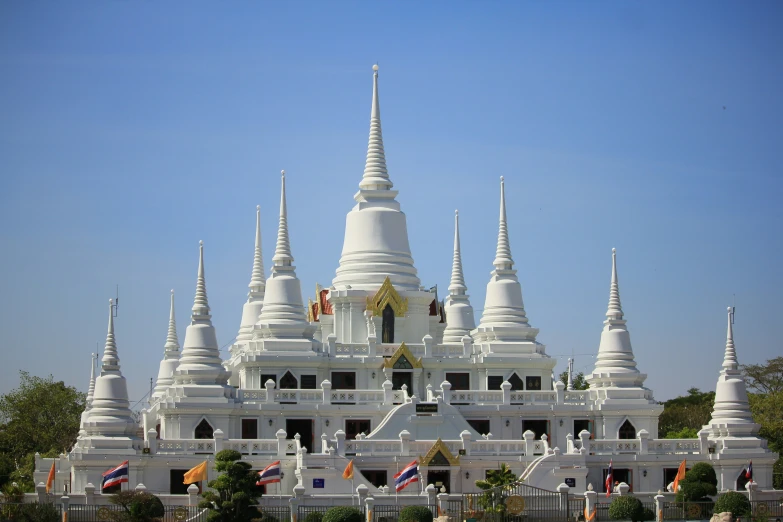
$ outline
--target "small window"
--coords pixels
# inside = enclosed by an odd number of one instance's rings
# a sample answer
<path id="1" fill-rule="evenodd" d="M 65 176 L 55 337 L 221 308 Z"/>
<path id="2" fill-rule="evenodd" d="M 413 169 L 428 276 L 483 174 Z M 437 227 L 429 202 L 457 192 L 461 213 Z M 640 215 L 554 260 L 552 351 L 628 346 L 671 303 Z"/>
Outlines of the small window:
<path id="1" fill-rule="evenodd" d="M 382 343 L 394 343 L 394 324 L 395 318 L 393 310 L 390 304 L 387 304 L 382 311 Z"/>
<path id="2" fill-rule="evenodd" d="M 532 431 L 535 435 L 535 440 L 541 439 L 541 436 L 545 434 L 548 436 L 549 425 L 549 421 L 545 420 L 522 420 L 522 429 L 523 433 L 528 430 Z"/>
<path id="3" fill-rule="evenodd" d="M 298 389 L 298 382 L 296 378 L 292 375 L 290 371 L 287 371 L 281 379 L 279 389 Z"/>
<path id="4" fill-rule="evenodd" d="M 412 373 L 403 371 L 397 371 L 392 373 L 392 378 L 393 390 L 401 390 L 403 385 L 407 385 L 408 394 L 410 395 L 413 393 L 412 388 Z"/>
<path id="5" fill-rule="evenodd" d="M 591 440 L 593 437 L 593 424 L 591 420 L 585 419 L 575 419 L 573 422 L 574 429 L 573 436 L 576 441 L 579 437 L 579 433 L 584 430 L 585 430 L 591 433 Z"/>
<path id="6" fill-rule="evenodd" d="M 541 377 L 535 376 L 526 376 L 526 389 L 530 391 L 530 390 L 534 391 L 541 390 Z"/>
<path id="7" fill-rule="evenodd" d="M 179 494 L 183 495 L 187 494 L 188 484 L 183 484 L 185 474 L 190 470 L 185 469 L 172 469 L 170 472 L 170 494 Z M 201 483 L 195 483 L 199 489 L 201 493 Z"/>
<path id="8" fill-rule="evenodd" d="M 621 426 L 619 430 L 618 437 L 620 439 L 636 439 L 636 430 L 634 426 L 626 419 L 624 423 Z"/>
<path id="9" fill-rule="evenodd" d="M 501 385 L 504 380 L 502 376 L 487 376 L 487 390 L 501 390 Z"/>
<path id="10" fill-rule="evenodd" d="M 356 389 L 356 381 L 355 372 L 332 372 L 332 389 L 337 390 L 352 390 Z"/>
<path id="11" fill-rule="evenodd" d="M 316 382 L 316 375 L 301 375 L 301 389 L 317 389 Z"/>
<path id="12" fill-rule="evenodd" d="M 387 474 L 387 470 L 363 470 L 361 471 L 363 476 L 368 479 L 373 486 L 377 488 L 388 485 Z"/>
<path id="13" fill-rule="evenodd" d="M 446 380 L 452 385 L 451 390 L 462 391 L 470 389 L 470 373 L 446 373 Z"/>
<path id="14" fill-rule="evenodd" d="M 258 439 L 258 420 L 245 418 L 246 419 L 241 419 L 241 439 Z"/>
<path id="15" fill-rule="evenodd" d="M 631 492 L 633 488 L 632 479 L 632 469 L 614 469 L 613 471 L 612 490 L 618 484 L 623 482 L 629 485 Z M 608 473 L 608 469 L 603 469 L 603 477 L 602 484 L 603 492 L 607 492 L 606 485 L 606 481 Z"/>
<path id="16" fill-rule="evenodd" d="M 211 425 L 205 420 L 207 419 L 202 419 L 200 423 L 196 426 L 194 434 L 194 439 L 213 439 L 213 429 Z"/>
<path id="17" fill-rule="evenodd" d="M 490 421 L 487 419 L 468 419 L 467 421 L 469 425 L 481 435 L 485 435 L 490 432 Z"/>
<path id="18" fill-rule="evenodd" d="M 518 373 L 514 373 L 509 377 L 508 381 L 511 385 L 511 391 L 524 391 L 524 384 L 521 378 L 516 374 Z"/>
<path id="19" fill-rule="evenodd" d="M 261 377 L 261 389 L 265 388 L 266 383 L 268 380 L 272 380 L 276 385 L 277 381 L 277 377 L 276 374 L 262 374 Z"/>
<path id="20" fill-rule="evenodd" d="M 370 427 L 371 425 L 370 420 L 365 420 L 347 419 L 345 422 L 346 439 L 352 440 L 356 438 L 358 434 L 363 433 L 366 435 L 370 433 Z"/>
<path id="21" fill-rule="evenodd" d="M 413 369 L 412 365 L 405 355 L 401 355 L 393 365 L 393 369 Z"/>

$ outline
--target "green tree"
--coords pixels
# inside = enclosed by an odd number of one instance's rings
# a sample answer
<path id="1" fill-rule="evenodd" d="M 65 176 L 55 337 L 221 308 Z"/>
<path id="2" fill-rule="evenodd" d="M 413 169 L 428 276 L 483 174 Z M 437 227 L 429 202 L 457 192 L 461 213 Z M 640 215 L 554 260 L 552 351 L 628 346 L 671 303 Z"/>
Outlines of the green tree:
<path id="1" fill-rule="evenodd" d="M 147 492 L 129 491 L 125 491 L 112 495 L 109 500 L 112 504 L 120 506 L 123 510 L 112 512 L 113 518 L 116 522 L 152 522 L 153 520 L 163 518 L 165 514 L 165 509 L 160 499 L 156 496 Z"/>
<path id="2" fill-rule="evenodd" d="M 670 433 L 680 433 L 686 429 L 698 431 L 709 422 L 714 404 L 715 392 L 702 392 L 697 388 L 690 388 L 685 395 L 663 402 L 664 410 L 659 418 L 659 437 L 667 439 Z"/>
<path id="3" fill-rule="evenodd" d="M 572 378 L 573 390 L 585 390 L 589 388 L 589 385 L 586 380 L 584 373 L 580 371 L 574 376 Z M 561 373 L 558 379 L 566 385 L 568 381 L 568 372 L 567 370 Z"/>
<path id="4" fill-rule="evenodd" d="M 518 482 L 518 477 L 514 474 L 506 463 L 502 463 L 499 469 L 495 470 L 488 470 L 486 480 L 476 480 L 475 485 L 484 492 L 478 500 L 479 506 L 487 513 L 505 513 L 505 500 L 514 484 Z"/>
<path id="5" fill-rule="evenodd" d="M 206 522 L 246 522 L 259 517 L 256 498 L 262 496 L 256 486 L 257 476 L 251 469 L 251 465 L 241 460 L 241 454 L 234 450 L 222 450 L 215 455 L 215 469 L 222 474 L 208 483 L 208 487 L 215 491 L 202 492 L 202 500 L 198 503 L 198 508 L 209 509 Z"/>
<path id="6" fill-rule="evenodd" d="M 28 372 L 20 371 L 20 386 L 0 397 L 0 460 L 0 485 L 11 480 L 18 482 L 21 487 L 27 491 L 32 491 L 34 486 L 32 476 L 35 453 L 52 456 L 69 451 L 76 439 L 80 426 L 81 414 L 85 406 L 86 395 L 61 381 L 55 381 L 51 375 L 46 378 L 31 376 Z"/>
<path id="7" fill-rule="evenodd" d="M 712 465 L 706 462 L 699 462 L 686 472 L 685 477 L 680 481 L 676 497 L 677 502 L 687 501 L 691 502 L 700 501 L 709 501 L 709 496 L 713 496 L 717 494 L 717 477 Z"/>
<path id="8" fill-rule="evenodd" d="M 664 438 L 669 439 L 677 439 L 694 438 L 698 438 L 698 429 L 689 427 L 685 427 L 678 431 L 672 431 L 668 432 Z"/>
<path id="9" fill-rule="evenodd" d="M 328 509 L 323 518 L 323 522 L 363 522 L 363 517 L 362 512 L 358 509 L 354 507 L 344 506 L 339 506 Z"/>
<path id="10" fill-rule="evenodd" d="M 641 522 L 645 520 L 645 514 L 642 502 L 635 497 L 626 495 L 617 497 L 613 499 L 609 507 L 609 518 L 612 520 L 630 520 L 633 522 Z"/>
<path id="11" fill-rule="evenodd" d="M 759 435 L 767 440 L 769 449 L 774 452 L 778 453 L 778 459 L 773 467 L 773 488 L 778 489 L 783 489 L 783 444 L 783 356 L 768 360 L 764 365 L 745 365 L 741 367 L 744 373 L 747 386 L 751 393 L 749 393 L 749 402 L 754 421 L 761 426 Z"/>

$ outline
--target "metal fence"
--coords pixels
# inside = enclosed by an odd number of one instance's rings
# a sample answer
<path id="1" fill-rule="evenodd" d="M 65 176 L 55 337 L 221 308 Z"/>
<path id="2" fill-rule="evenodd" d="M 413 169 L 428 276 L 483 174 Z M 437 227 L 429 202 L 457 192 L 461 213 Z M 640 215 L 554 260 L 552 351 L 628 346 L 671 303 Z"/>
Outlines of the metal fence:
<path id="1" fill-rule="evenodd" d="M 373 522 L 397 522 L 401 510 L 407 506 L 404 505 L 375 505 L 372 510 L 373 518 Z M 420 507 L 425 507 L 430 510 L 434 517 L 439 516 L 438 507 L 435 505 L 429 505 Z"/>
<path id="2" fill-rule="evenodd" d="M 754 517 L 758 520 L 770 519 L 773 521 L 777 518 L 783 518 L 783 499 L 777 500 L 763 500 L 751 501 L 752 513 Z"/>
<path id="3" fill-rule="evenodd" d="M 123 510 L 122 506 L 112 505 L 89 505 L 71 504 L 68 511 L 69 515 L 69 522 L 110 522 L 116 519 Z M 208 510 L 198 508 L 194 506 L 164 506 L 164 516 L 159 520 L 162 522 L 205 522 Z"/>
<path id="4" fill-rule="evenodd" d="M 663 506 L 663 516 L 664 520 L 708 520 L 712 517 L 715 503 L 711 502 L 665 502 Z"/>
<path id="5" fill-rule="evenodd" d="M 461 500 L 459 520 L 479 522 L 520 522 L 524 520 L 532 520 L 544 522 L 564 522 L 568 520 L 568 506 L 566 502 L 561 505 L 561 494 L 520 483 L 516 483 L 511 485 L 495 488 L 478 493 L 463 494 Z M 450 511 L 447 516 L 452 517 Z"/>

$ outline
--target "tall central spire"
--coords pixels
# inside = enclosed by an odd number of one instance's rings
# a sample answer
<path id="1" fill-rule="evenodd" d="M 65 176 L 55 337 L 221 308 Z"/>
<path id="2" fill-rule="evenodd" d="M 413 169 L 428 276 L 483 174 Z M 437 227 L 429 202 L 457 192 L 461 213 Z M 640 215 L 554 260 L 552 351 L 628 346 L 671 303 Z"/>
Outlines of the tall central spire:
<path id="1" fill-rule="evenodd" d="M 265 279 L 263 261 L 261 235 L 260 210 L 260 205 L 256 207 L 256 228 L 255 239 L 254 258 L 251 279 L 249 284 L 250 292 L 253 293 L 262 293 L 265 285 Z"/>
<path id="2" fill-rule="evenodd" d="M 493 263 L 496 269 L 501 270 L 513 270 L 513 260 L 511 254 L 510 245 L 508 235 L 505 199 L 505 191 L 504 178 L 500 176 L 501 187 L 500 204 L 499 227 L 496 251 L 496 257 Z"/>
<path id="3" fill-rule="evenodd" d="M 470 331 L 475 328 L 475 320 L 472 306 L 470 304 L 464 279 L 461 257 L 461 253 L 459 229 L 459 214 L 455 209 L 455 225 L 454 248 L 451 281 L 448 289 L 450 294 L 446 297 L 444 308 L 446 316 L 446 326 L 443 339 L 443 343 L 461 343 L 464 336 L 469 336 Z"/>
<path id="4" fill-rule="evenodd" d="M 285 170 L 281 171 L 281 194 L 279 218 L 279 227 L 275 253 L 273 259 L 274 266 L 271 271 L 276 272 L 282 267 L 291 267 L 293 263 L 294 259 L 291 253 L 287 222 L 286 188 L 285 179 Z"/>
<path id="5" fill-rule="evenodd" d="M 408 238 L 406 218 L 395 198 L 398 192 L 394 190 L 387 169 L 381 126 L 378 86 L 378 65 L 373 67 L 373 91 L 369 139 L 364 173 L 354 198 L 357 203 L 347 216 L 342 255 L 332 284 L 338 289 L 349 288 L 376 293 L 387 277 L 398 291 L 419 291 L 421 284 L 414 266 Z"/>
<path id="6" fill-rule="evenodd" d="M 205 280 L 204 269 L 204 256 L 203 241 L 199 241 L 200 249 L 196 292 L 192 312 L 193 320 L 206 320 L 211 322 L 210 308 L 208 302 Z"/>
<path id="7" fill-rule="evenodd" d="M 249 285 L 249 291 L 247 300 L 243 306 L 243 312 L 239 332 L 237 336 L 237 341 L 245 341 L 251 338 L 254 325 L 257 321 L 263 308 L 263 304 L 266 282 L 264 272 L 261 237 L 260 206 L 256 206 L 256 224 L 254 257 L 251 278 Z"/>
<path id="8" fill-rule="evenodd" d="M 167 388 L 174 382 L 173 373 L 179 365 L 180 349 L 176 328 L 174 293 L 173 288 L 170 293 L 170 307 L 169 320 L 166 341 L 164 347 L 164 356 L 160 363 L 158 376 L 156 382 L 152 398 L 156 399 L 164 395 Z"/>
<path id="9" fill-rule="evenodd" d="M 373 93 L 371 115 L 371 122 L 367 154 L 365 168 L 363 178 L 360 184 L 360 189 L 375 190 L 387 190 L 392 189 L 393 185 L 389 178 L 386 162 L 382 133 L 380 109 L 378 90 L 378 64 L 373 66 L 374 73 L 373 76 Z"/>

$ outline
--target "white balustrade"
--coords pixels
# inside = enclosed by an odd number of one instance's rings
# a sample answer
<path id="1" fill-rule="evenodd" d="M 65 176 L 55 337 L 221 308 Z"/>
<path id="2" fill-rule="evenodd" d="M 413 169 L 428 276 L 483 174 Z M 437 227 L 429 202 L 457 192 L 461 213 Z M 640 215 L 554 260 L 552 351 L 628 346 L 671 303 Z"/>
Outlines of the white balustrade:
<path id="1" fill-rule="evenodd" d="M 243 454 L 276 454 L 278 450 L 278 443 L 277 439 L 232 439 L 224 441 L 224 449 L 231 449 L 239 452 Z"/>
<path id="2" fill-rule="evenodd" d="M 699 439 L 651 439 L 648 444 L 648 453 L 653 454 L 687 454 L 700 453 L 701 449 L 701 444 Z"/>
<path id="3" fill-rule="evenodd" d="M 602 439 L 598 440 L 592 440 L 590 443 L 590 452 L 599 455 L 629 454 L 638 454 L 640 450 L 640 443 L 638 439 Z"/>
<path id="4" fill-rule="evenodd" d="M 158 454 L 187 454 L 210 453 L 214 453 L 215 449 L 215 441 L 212 439 L 188 439 L 168 440 L 164 439 L 158 441 L 158 445 L 157 450 Z"/>

